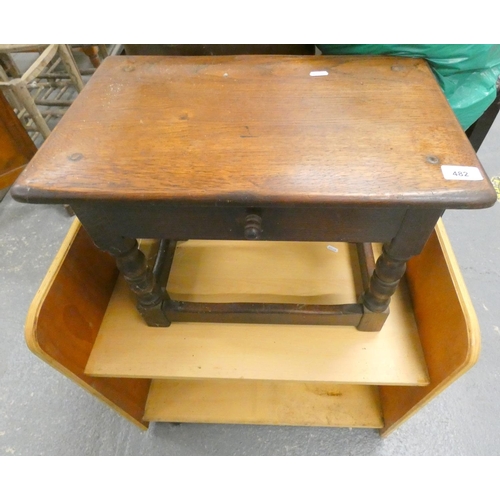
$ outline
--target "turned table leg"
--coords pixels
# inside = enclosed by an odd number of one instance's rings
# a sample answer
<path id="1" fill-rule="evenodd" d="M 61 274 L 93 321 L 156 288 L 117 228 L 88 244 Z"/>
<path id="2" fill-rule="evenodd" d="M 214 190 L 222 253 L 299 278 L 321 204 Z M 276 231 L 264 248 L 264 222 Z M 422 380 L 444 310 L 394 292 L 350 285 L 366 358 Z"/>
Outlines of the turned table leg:
<path id="1" fill-rule="evenodd" d="M 382 254 L 377 261 L 375 269 L 371 277 L 369 288 L 363 297 L 363 305 L 373 312 L 383 312 L 388 308 L 391 298 L 398 286 L 400 280 L 405 273 L 407 258 L 401 258 L 391 255 L 392 250 L 391 245 L 384 245 Z"/>
<path id="2" fill-rule="evenodd" d="M 123 238 L 119 246 L 115 243 L 112 248 L 106 250 L 116 258 L 117 267 L 123 275 L 130 288 L 137 296 L 137 308 L 149 326 L 169 326 L 170 322 L 165 316 L 162 310 L 163 296 L 160 286 L 153 272 L 147 265 L 146 259 L 143 253 L 139 250 L 137 240 L 128 238 Z"/>
<path id="3" fill-rule="evenodd" d="M 137 308 L 146 322 L 150 326 L 169 326 L 171 322 L 166 316 L 163 310 L 163 301 L 169 297 L 162 291 L 162 286 L 152 268 L 148 266 L 144 253 L 139 248 L 136 238 L 125 237 L 114 234 L 104 218 L 88 207 L 76 203 L 71 206 L 97 247 L 115 257 L 117 266 L 130 288 L 137 297 Z"/>
<path id="4" fill-rule="evenodd" d="M 363 295 L 362 299 L 364 314 L 357 328 L 363 331 L 380 331 L 389 313 L 388 309 L 391 298 L 395 292 L 405 272 L 407 260 L 420 253 L 433 230 L 435 225 L 443 212 L 439 210 L 425 209 L 427 210 L 408 210 L 398 233 L 390 243 L 384 245 L 382 253 L 376 263 L 375 269 L 371 277 L 368 288 Z"/>
<path id="5" fill-rule="evenodd" d="M 115 257 L 118 268 L 123 275 L 130 288 L 137 295 L 137 308 L 149 326 L 169 326 L 170 322 L 164 313 L 162 307 L 164 298 L 161 287 L 152 271 L 147 265 L 146 258 L 142 251 L 139 250 L 137 240 L 129 238 L 116 239 L 111 245 L 102 246 L 99 242 L 94 241 L 99 248 L 106 251 Z"/>

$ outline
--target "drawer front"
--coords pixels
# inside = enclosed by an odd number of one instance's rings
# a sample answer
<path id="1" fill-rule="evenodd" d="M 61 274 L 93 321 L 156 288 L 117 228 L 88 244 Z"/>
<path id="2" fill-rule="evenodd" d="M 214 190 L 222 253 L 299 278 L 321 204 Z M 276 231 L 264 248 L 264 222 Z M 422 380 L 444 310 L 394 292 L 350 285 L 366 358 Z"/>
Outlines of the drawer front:
<path id="1" fill-rule="evenodd" d="M 385 208 L 362 209 L 354 208 L 312 208 L 298 207 L 278 208 L 266 207 L 258 208 L 198 206 L 176 207 L 154 204 L 145 205 L 115 204 L 105 207 L 87 204 L 86 211 L 91 210 L 109 230 L 124 236 L 139 238 L 161 238 L 177 240 L 202 239 L 245 240 L 257 235 L 259 240 L 282 241 L 337 241 L 360 242 L 364 241 L 383 242 L 391 240 L 397 232 L 406 212 L 404 208 L 391 209 Z M 260 230 L 248 231 L 248 224 L 258 225 L 260 217 Z"/>

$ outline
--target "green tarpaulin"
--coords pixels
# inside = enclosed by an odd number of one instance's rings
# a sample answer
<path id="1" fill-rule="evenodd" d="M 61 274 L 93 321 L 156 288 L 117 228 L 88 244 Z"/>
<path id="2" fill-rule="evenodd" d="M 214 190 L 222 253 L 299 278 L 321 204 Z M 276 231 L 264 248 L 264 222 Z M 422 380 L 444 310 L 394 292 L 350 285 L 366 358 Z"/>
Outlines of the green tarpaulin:
<path id="1" fill-rule="evenodd" d="M 423 58 L 427 60 L 438 80 L 442 89 L 464 130 L 474 123 L 484 112 L 497 96 L 496 83 L 500 73 L 500 45 L 474 45 L 458 44 L 446 45 L 426 44 L 406 45 L 332 44 L 322 45 L 317 45 L 323 54 L 332 54 L 347 55 L 358 54 L 387 55 Z"/>

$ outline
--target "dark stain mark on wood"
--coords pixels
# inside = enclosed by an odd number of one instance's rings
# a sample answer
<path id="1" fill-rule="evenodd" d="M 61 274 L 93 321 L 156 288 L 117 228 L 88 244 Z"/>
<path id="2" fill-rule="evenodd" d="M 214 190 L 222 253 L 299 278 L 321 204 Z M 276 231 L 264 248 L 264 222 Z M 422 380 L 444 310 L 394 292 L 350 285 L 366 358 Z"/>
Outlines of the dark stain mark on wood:
<path id="1" fill-rule="evenodd" d="M 339 397 L 343 395 L 341 391 L 329 390 L 331 391 L 325 390 L 326 391 L 319 390 L 315 390 L 313 391 L 316 395 L 320 396 Z"/>
<path id="2" fill-rule="evenodd" d="M 79 161 L 84 158 L 84 155 L 80 153 L 73 153 L 67 158 L 71 161 Z"/>
<path id="3" fill-rule="evenodd" d="M 246 133 L 242 135 L 239 136 L 242 138 L 248 138 L 259 137 L 254 135 L 253 135 L 250 130 L 248 126 L 243 127 L 246 129 Z"/>

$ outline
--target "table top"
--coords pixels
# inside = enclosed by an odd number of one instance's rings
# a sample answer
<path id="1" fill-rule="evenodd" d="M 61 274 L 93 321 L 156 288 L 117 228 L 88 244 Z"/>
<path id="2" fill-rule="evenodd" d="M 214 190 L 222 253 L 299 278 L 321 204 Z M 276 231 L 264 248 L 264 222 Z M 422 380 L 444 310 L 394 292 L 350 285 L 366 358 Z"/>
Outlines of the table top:
<path id="1" fill-rule="evenodd" d="M 69 203 L 73 200 L 151 200 L 181 205 L 185 203 L 253 205 L 339 205 L 416 206 L 451 208 L 478 208 L 492 205 L 497 197 L 472 148 L 426 62 L 419 59 L 359 56 L 227 56 L 205 57 L 119 56 L 106 58 L 15 184 L 11 194 L 18 200 L 39 203 Z M 443 174 L 442 164 L 460 168 L 455 173 Z"/>

